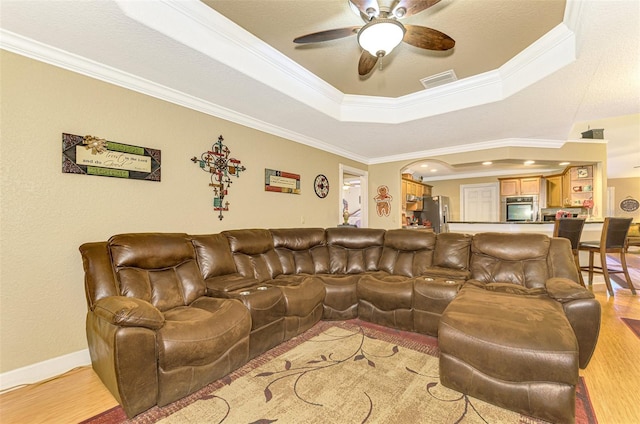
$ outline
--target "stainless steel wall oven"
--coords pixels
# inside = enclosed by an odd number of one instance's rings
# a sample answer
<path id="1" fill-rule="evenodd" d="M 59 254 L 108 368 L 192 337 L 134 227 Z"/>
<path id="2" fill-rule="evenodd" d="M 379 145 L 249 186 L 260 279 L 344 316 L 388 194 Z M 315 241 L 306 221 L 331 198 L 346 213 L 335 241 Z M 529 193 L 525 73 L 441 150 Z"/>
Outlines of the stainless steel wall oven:
<path id="1" fill-rule="evenodd" d="M 539 217 L 539 204 L 537 196 L 514 196 L 512 197 L 503 197 L 502 200 L 501 217 L 503 221 L 510 222 L 516 222 L 537 221 Z"/>

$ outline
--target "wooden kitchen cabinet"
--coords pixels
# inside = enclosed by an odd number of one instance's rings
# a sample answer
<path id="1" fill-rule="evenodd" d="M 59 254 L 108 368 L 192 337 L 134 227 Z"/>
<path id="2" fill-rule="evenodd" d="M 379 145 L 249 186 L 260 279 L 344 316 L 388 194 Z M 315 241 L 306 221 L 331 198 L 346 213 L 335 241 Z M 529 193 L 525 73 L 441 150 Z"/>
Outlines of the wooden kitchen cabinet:
<path id="1" fill-rule="evenodd" d="M 407 178 L 402 178 L 402 201 L 405 202 L 405 210 L 411 211 L 418 210 L 422 209 L 422 197 L 431 195 L 431 186 L 426 184 L 421 183 Z M 407 196 L 415 196 L 418 200 L 414 202 L 407 202 Z"/>
<path id="2" fill-rule="evenodd" d="M 510 178 L 512 179 L 500 179 L 500 192 L 501 196 L 517 196 L 520 192 L 520 179 Z"/>
<path id="3" fill-rule="evenodd" d="M 539 195 L 541 187 L 541 177 L 529 177 L 525 178 L 520 178 L 520 193 L 518 194 L 525 195 Z"/>
<path id="4" fill-rule="evenodd" d="M 546 176 L 547 200 L 547 207 L 562 207 L 564 204 L 564 181 L 563 174 L 556 175 Z"/>
<path id="5" fill-rule="evenodd" d="M 540 188 L 542 179 L 539 175 L 535 177 L 511 178 L 498 179 L 500 180 L 500 190 L 501 196 L 537 195 L 540 195 Z"/>

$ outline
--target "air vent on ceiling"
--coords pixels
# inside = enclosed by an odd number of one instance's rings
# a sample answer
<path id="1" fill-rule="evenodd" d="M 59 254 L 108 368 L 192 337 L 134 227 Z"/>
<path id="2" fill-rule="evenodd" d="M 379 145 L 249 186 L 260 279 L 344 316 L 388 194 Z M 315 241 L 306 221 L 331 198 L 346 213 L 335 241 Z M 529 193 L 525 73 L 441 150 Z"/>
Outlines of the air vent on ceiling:
<path id="1" fill-rule="evenodd" d="M 444 72 L 420 79 L 420 81 L 426 90 L 427 89 L 453 82 L 457 80 L 457 77 L 454 70 L 449 70 Z"/>

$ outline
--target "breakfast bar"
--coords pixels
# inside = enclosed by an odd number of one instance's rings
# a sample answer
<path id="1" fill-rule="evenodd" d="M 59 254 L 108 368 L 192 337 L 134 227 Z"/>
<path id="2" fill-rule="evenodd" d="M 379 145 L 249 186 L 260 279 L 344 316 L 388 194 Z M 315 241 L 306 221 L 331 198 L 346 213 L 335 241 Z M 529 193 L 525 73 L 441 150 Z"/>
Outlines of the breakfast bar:
<path id="1" fill-rule="evenodd" d="M 449 224 L 449 231 L 459 233 L 474 234 L 482 232 L 496 232 L 519 233 L 541 233 L 550 236 L 553 234 L 554 222 L 550 221 L 540 222 L 485 222 L 463 221 L 451 221 Z M 599 240 L 602 230 L 603 221 L 599 220 L 587 221 L 586 220 L 582 234 L 581 241 Z"/>

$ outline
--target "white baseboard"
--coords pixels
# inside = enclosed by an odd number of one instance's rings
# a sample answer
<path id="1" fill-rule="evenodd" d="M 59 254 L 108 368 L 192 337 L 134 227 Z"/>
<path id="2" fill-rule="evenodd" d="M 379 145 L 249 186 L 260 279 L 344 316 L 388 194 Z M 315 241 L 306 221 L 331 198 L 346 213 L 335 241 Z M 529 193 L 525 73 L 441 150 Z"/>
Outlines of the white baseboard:
<path id="1" fill-rule="evenodd" d="M 0 374 L 0 390 L 5 390 L 17 386 L 34 383 L 62 374 L 76 367 L 90 365 L 91 361 L 88 349 L 84 349 L 76 352 L 54 358 L 41 362 Z"/>

